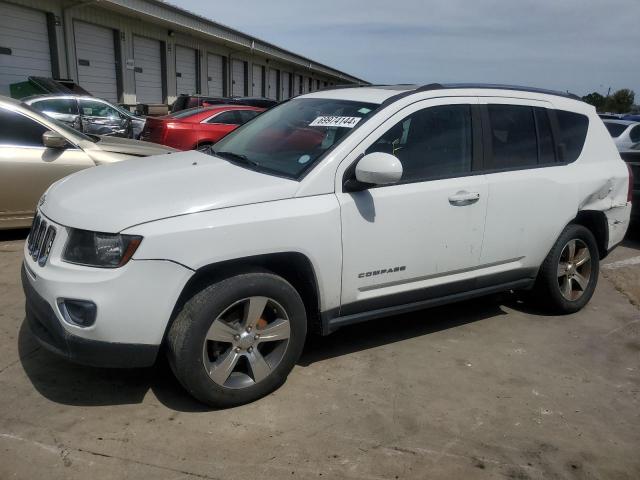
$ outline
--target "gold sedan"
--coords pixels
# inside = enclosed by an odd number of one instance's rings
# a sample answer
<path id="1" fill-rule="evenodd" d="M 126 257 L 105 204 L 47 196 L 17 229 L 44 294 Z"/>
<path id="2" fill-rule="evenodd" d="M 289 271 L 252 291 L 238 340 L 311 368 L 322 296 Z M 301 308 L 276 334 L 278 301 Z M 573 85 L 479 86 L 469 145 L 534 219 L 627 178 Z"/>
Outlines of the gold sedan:
<path id="1" fill-rule="evenodd" d="M 76 171 L 95 166 L 131 158 L 169 153 L 175 151 L 171 148 L 147 142 L 113 137 L 86 135 L 38 112 L 20 101 L 0 96 L 0 230 L 7 229 L 29 227 L 32 221 L 36 205 L 41 196 L 52 183 Z"/>

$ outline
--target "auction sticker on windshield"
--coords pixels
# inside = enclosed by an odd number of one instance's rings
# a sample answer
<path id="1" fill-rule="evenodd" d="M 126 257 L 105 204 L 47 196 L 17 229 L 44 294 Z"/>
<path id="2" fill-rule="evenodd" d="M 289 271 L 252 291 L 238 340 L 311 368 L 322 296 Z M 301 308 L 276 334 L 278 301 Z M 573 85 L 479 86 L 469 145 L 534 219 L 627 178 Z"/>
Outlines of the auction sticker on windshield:
<path id="1" fill-rule="evenodd" d="M 334 127 L 353 128 L 361 119 L 361 117 L 335 116 L 319 116 L 310 123 L 309 126 L 330 127 Z"/>

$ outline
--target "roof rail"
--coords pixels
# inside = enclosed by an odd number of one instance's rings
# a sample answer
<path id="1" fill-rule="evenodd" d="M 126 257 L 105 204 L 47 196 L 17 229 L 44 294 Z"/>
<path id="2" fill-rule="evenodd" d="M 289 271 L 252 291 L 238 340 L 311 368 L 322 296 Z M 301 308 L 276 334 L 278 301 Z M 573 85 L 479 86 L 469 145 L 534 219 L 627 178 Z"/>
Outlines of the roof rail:
<path id="1" fill-rule="evenodd" d="M 447 84 L 431 83 L 417 88 L 416 91 L 424 91 L 442 89 L 496 89 L 517 91 L 546 94 L 563 97 L 581 101 L 583 100 L 578 96 L 569 92 L 564 92 L 539 88 L 513 85 L 497 84 L 467 83 L 455 83 Z"/>

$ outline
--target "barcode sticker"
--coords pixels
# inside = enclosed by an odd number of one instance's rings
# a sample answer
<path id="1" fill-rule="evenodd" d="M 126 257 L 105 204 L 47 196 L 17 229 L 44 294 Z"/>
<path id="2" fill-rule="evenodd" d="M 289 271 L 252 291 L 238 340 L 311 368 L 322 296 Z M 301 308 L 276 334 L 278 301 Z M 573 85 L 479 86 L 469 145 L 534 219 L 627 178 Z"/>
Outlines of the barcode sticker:
<path id="1" fill-rule="evenodd" d="M 315 119 L 308 125 L 311 127 L 315 126 L 322 127 L 335 127 L 352 128 L 356 126 L 361 119 L 361 117 L 333 116 L 320 116 Z"/>

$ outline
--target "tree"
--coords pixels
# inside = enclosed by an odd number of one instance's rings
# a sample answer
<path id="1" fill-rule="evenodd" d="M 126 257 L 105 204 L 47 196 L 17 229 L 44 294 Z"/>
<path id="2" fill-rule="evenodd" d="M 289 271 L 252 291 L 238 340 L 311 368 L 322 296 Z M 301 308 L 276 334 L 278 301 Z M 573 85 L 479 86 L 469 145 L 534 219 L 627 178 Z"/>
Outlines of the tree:
<path id="1" fill-rule="evenodd" d="M 593 92 L 589 94 L 582 97 L 582 100 L 589 104 L 594 106 L 597 111 L 602 111 L 605 104 L 605 100 L 606 100 L 604 96 L 597 92 Z"/>
<path id="2" fill-rule="evenodd" d="M 618 113 L 625 113 L 630 111 L 634 103 L 635 97 L 635 93 L 629 89 L 619 89 L 610 96 L 605 99 L 603 110 Z"/>

